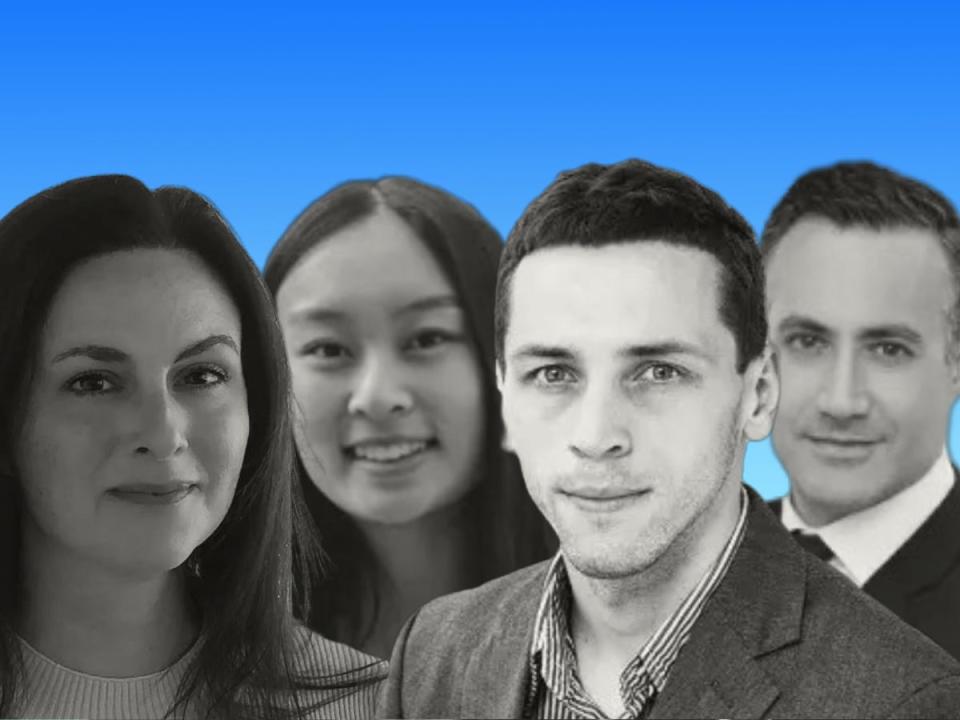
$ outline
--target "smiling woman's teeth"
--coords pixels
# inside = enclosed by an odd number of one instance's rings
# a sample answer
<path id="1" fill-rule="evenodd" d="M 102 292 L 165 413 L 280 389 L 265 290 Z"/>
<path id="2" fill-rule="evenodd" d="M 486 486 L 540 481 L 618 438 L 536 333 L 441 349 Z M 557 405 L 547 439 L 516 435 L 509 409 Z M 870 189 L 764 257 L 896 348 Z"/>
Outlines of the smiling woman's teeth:
<path id="1" fill-rule="evenodd" d="M 426 449 L 428 443 L 422 441 L 418 442 L 403 442 L 384 444 L 356 446 L 352 450 L 352 454 L 358 459 L 377 462 L 392 462 L 413 455 Z"/>

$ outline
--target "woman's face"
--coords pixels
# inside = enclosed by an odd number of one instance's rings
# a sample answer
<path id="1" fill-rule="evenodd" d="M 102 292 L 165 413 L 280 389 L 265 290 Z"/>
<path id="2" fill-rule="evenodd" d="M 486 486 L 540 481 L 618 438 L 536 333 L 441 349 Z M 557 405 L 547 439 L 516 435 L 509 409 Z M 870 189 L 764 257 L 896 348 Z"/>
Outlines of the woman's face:
<path id="1" fill-rule="evenodd" d="M 291 271 L 278 290 L 277 304 L 291 366 L 297 411 L 295 426 L 298 451 L 312 480 L 331 501 L 356 519 L 380 523 L 405 523 L 459 500 L 477 478 L 484 432 L 484 405 L 481 369 L 458 297 L 425 245 L 395 213 L 383 209 L 320 242 Z"/>
<path id="2" fill-rule="evenodd" d="M 95 257 L 72 270 L 55 296 L 43 332 L 16 458 L 25 499 L 24 539 L 36 554 L 73 558 L 146 577 L 179 566 L 221 523 L 233 497 L 250 429 L 240 355 L 241 325 L 235 306 L 223 288 L 194 255 L 183 251 L 139 249 Z"/>

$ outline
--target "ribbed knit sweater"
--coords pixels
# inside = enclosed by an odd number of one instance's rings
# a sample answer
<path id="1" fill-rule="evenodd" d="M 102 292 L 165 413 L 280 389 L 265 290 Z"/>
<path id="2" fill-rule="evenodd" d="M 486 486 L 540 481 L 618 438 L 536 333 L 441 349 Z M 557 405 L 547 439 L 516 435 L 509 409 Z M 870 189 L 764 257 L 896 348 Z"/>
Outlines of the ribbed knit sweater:
<path id="1" fill-rule="evenodd" d="M 21 639 L 25 674 L 23 700 L 14 710 L 18 718 L 163 718 L 173 705 L 180 682 L 199 647 L 198 642 L 172 665 L 162 671 L 141 677 L 123 678 L 104 678 L 81 673 L 63 666 L 45 656 Z M 329 640 L 303 628 L 298 628 L 299 652 L 297 659 L 298 670 L 313 680 L 369 665 L 355 688 L 305 691 L 301 696 L 303 703 L 317 705 L 305 718 L 372 718 L 379 690 L 386 675 L 386 664 L 346 646 Z"/>

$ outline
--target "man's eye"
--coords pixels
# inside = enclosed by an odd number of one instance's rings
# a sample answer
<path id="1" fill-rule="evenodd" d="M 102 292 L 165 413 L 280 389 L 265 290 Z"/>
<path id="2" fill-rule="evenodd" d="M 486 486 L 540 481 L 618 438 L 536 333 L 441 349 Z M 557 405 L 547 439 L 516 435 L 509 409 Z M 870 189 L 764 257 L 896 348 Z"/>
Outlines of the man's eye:
<path id="1" fill-rule="evenodd" d="M 107 376 L 100 373 L 86 373 L 67 382 L 66 389 L 75 394 L 80 396 L 105 394 L 117 390 L 119 386 Z"/>
<path id="2" fill-rule="evenodd" d="M 683 377 L 683 373 L 676 367 L 668 364 L 660 363 L 656 363 L 645 368 L 638 376 L 639 380 L 655 383 L 667 383 Z"/>
<path id="3" fill-rule="evenodd" d="M 880 342 L 872 346 L 871 350 L 877 355 L 885 359 L 903 359 L 914 355 L 911 349 L 900 343 L 892 342 Z"/>
<path id="4" fill-rule="evenodd" d="M 786 344 L 792 349 L 804 352 L 819 352 L 826 346 L 826 342 L 820 337 L 816 335 L 808 333 L 798 333 L 787 337 Z"/>
<path id="5" fill-rule="evenodd" d="M 538 384 L 544 386 L 556 386 L 570 383 L 575 380 L 575 376 L 567 369 L 558 365 L 551 365 L 539 368 L 531 373 L 530 377 Z"/>

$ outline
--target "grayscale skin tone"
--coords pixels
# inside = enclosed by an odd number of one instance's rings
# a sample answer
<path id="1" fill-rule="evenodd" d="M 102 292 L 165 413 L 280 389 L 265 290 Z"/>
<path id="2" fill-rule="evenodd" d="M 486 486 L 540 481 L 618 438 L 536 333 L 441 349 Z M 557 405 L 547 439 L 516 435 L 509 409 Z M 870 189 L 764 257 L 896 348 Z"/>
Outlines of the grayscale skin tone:
<path id="1" fill-rule="evenodd" d="M 180 567 L 222 521 L 233 498 L 249 432 L 245 385 L 239 352 L 242 340 L 238 313 L 230 297 L 199 259 L 185 251 L 138 249 L 93 257 L 70 272 L 54 298 L 43 332 L 16 456 L 24 496 L 22 609 L 17 619 L 17 631 L 43 654 L 74 670 L 105 677 L 141 676 L 166 668 L 188 648 L 198 632 Z"/>
<path id="2" fill-rule="evenodd" d="M 812 526 L 823 525 L 886 500 L 922 478 L 942 452 L 947 436 L 951 409 L 960 389 L 957 355 L 951 320 L 957 290 L 944 253 L 932 231 L 916 228 L 873 229 L 865 227 L 840 228 L 824 218 L 803 218 L 787 231 L 766 261 L 768 310 L 771 342 L 776 351 L 782 381 L 781 400 L 772 436 L 774 448 L 790 477 L 792 501 L 801 517 Z"/>
<path id="3" fill-rule="evenodd" d="M 277 306 L 292 372 L 296 411 L 295 432 L 299 454 L 311 479 L 328 498 L 356 521 L 380 563 L 381 612 L 371 640 L 360 649 L 386 658 L 405 619 L 427 601 L 465 585 L 461 559 L 466 551 L 456 520 L 456 504 L 480 479 L 476 471 L 483 446 L 485 413 L 481 369 L 457 295 L 428 249 L 401 218 L 388 209 L 382 209 L 326 238 L 302 258 L 287 275 L 277 292 Z"/>
<path id="4" fill-rule="evenodd" d="M 538 250 L 521 260 L 512 279 L 500 383 L 508 442 L 518 455 L 529 492 L 560 537 L 574 597 L 571 624 L 581 680 L 590 695 L 611 718 L 624 711 L 619 690 L 619 675 L 643 644 L 710 567 L 734 529 L 739 510 L 743 455 L 746 441 L 766 437 L 777 401 L 777 377 L 766 353 L 749 364 L 743 374 L 738 373 L 734 334 L 719 320 L 718 262 L 706 252 L 655 241 L 617 243 L 596 248 L 565 246 Z"/>

